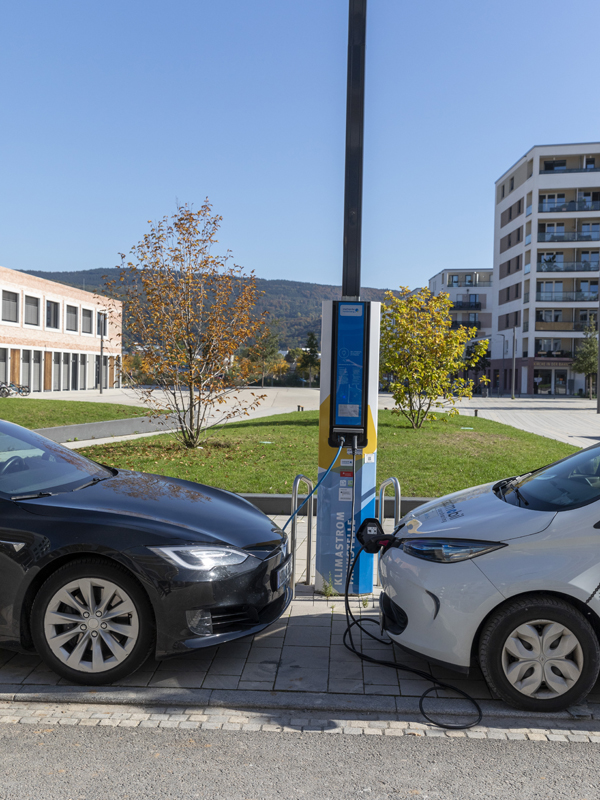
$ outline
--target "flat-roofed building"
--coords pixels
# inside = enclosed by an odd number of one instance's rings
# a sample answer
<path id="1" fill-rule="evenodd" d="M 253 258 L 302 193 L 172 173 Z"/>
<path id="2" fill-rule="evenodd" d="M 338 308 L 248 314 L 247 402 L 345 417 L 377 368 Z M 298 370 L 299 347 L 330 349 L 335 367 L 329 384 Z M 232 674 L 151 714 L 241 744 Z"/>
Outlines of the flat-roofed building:
<path id="1" fill-rule="evenodd" d="M 32 392 L 73 391 L 81 392 L 99 388 L 101 372 L 103 388 L 119 386 L 121 353 L 121 303 L 106 297 L 0 266 L 0 381 L 29 386 Z M 101 345 L 103 352 L 103 363 L 101 368 Z"/>
<path id="2" fill-rule="evenodd" d="M 513 336 L 515 344 L 515 385 L 517 393 L 567 395 L 585 392 L 585 378 L 572 370 L 573 356 L 588 324 L 598 322 L 598 280 L 600 264 L 600 142 L 594 143 L 536 146 L 532 148 L 495 182 L 494 285 L 495 294 L 492 347 L 493 386 L 510 392 L 512 381 Z"/>
<path id="3" fill-rule="evenodd" d="M 429 288 L 433 295 L 438 295 L 442 292 L 448 293 L 453 303 L 451 311 L 452 327 L 457 328 L 461 326 L 478 329 L 477 339 L 488 338 L 492 330 L 492 268 L 488 269 L 444 269 L 429 279 Z"/>

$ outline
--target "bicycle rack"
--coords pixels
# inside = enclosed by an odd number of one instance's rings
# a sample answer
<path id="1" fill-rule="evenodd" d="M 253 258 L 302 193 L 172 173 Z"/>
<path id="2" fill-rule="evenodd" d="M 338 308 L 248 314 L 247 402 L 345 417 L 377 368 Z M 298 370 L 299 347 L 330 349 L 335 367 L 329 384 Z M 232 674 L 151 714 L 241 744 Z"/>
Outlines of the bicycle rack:
<path id="1" fill-rule="evenodd" d="M 313 499 L 311 498 L 308 503 L 307 520 L 307 558 L 306 577 L 305 584 L 310 586 L 311 580 L 312 542 L 313 514 Z M 292 492 L 292 505 L 291 512 L 293 515 L 298 507 L 298 491 L 300 483 L 305 483 L 309 494 L 313 489 L 313 482 L 305 476 L 301 474 L 295 477 Z M 292 518 L 291 527 L 291 551 L 293 560 L 292 577 L 292 588 L 293 596 L 295 596 L 296 549 L 296 540 L 297 514 Z"/>
<path id="2" fill-rule="evenodd" d="M 394 527 L 397 526 L 401 518 L 401 487 L 397 478 L 391 477 L 386 480 L 380 485 L 379 492 L 379 512 L 378 519 L 382 527 L 384 522 L 385 492 L 387 486 L 394 486 Z M 379 585 L 379 563 L 377 565 L 375 585 Z M 378 562 L 380 557 L 380 553 L 378 553 Z"/>

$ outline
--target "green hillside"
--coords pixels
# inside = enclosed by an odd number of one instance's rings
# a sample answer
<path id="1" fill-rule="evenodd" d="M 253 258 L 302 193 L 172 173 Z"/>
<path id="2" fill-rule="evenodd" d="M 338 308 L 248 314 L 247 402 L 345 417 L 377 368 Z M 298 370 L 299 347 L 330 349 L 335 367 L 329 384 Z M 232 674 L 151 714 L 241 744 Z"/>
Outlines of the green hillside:
<path id="1" fill-rule="evenodd" d="M 279 320 L 280 346 L 284 349 L 304 345 L 308 332 L 313 331 L 320 337 L 321 301 L 340 299 L 341 287 L 337 286 L 286 280 L 268 280 L 258 279 L 258 286 L 264 293 L 257 306 L 258 313 L 267 310 L 272 320 Z M 105 270 L 97 269 L 67 272 L 55 272 L 28 270 L 28 274 L 76 287 L 88 291 L 104 293 L 104 275 L 111 279 L 117 277 L 118 270 L 114 268 Z M 383 301 L 385 290 L 371 288 L 362 288 L 361 299 L 369 301 Z"/>

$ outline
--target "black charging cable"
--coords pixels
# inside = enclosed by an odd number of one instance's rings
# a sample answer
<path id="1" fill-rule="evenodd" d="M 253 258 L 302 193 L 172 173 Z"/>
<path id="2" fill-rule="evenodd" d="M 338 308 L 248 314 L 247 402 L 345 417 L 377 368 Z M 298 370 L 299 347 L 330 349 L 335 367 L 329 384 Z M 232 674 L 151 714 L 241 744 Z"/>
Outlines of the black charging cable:
<path id="1" fill-rule="evenodd" d="M 378 624 L 374 619 L 357 620 L 354 616 L 350 607 L 349 596 L 350 583 L 358 558 L 364 549 L 362 545 L 352 560 L 352 552 L 349 557 L 349 565 L 346 578 L 344 599 L 347 627 L 343 635 L 343 642 L 347 649 L 356 654 L 361 660 L 414 674 L 434 684 L 424 691 L 419 700 L 419 709 L 424 718 L 430 723 L 442 728 L 454 730 L 461 730 L 471 728 L 479 724 L 482 719 L 482 710 L 478 702 L 463 690 L 446 683 L 435 678 L 430 674 L 418 669 L 399 664 L 394 661 L 389 661 L 375 658 L 364 653 L 356 648 L 352 635 L 352 629 L 355 627 L 375 641 L 387 645 L 393 645 L 392 641 L 385 640 L 371 633 L 363 627 L 363 623 Z M 433 719 L 424 711 L 424 701 L 429 694 L 438 688 L 454 691 L 473 704 L 477 717 L 473 722 L 462 724 L 443 723 Z M 354 533 L 354 515 L 352 521 L 352 529 Z"/>

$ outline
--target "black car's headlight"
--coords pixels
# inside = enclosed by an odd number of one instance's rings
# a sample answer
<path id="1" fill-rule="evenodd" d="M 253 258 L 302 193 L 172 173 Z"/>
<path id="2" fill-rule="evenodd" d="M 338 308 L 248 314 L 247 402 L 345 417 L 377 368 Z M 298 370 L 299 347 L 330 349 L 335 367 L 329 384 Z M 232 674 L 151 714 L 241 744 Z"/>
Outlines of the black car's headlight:
<path id="1" fill-rule="evenodd" d="M 400 542 L 400 546 L 406 553 L 421 559 L 441 563 L 452 563 L 467 560 L 488 553 L 506 546 L 505 543 L 471 540 L 434 538 L 421 538 L 417 539 L 405 539 Z"/>
<path id="2" fill-rule="evenodd" d="M 170 562 L 180 567 L 208 572 L 221 567 L 237 566 L 253 556 L 243 551 L 232 548 L 213 546 L 189 545 L 187 546 L 167 546 L 149 547 L 150 550 Z"/>

